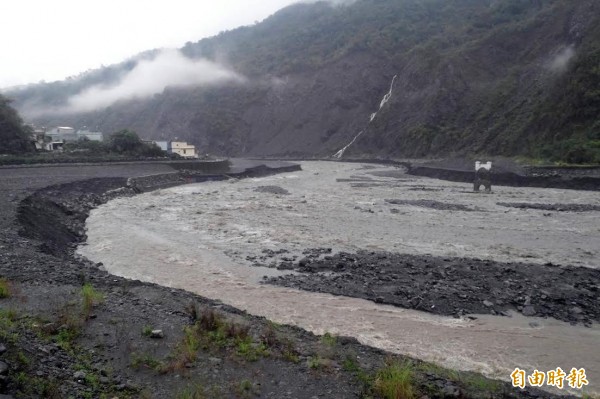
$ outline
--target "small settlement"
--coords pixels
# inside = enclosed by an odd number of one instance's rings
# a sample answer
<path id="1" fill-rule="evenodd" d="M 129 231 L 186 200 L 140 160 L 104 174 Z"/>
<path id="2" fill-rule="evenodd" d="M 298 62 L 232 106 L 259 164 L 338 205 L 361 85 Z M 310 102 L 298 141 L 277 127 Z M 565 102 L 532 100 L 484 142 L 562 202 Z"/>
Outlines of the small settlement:
<path id="1" fill-rule="evenodd" d="M 102 141 L 104 140 L 103 133 L 99 132 L 93 132 L 86 129 L 76 130 L 71 127 L 56 127 L 51 129 L 39 128 L 34 128 L 32 136 L 32 141 L 37 150 L 56 151 L 62 151 L 65 143 L 70 141 L 73 142 L 81 140 Z"/>
<path id="2" fill-rule="evenodd" d="M 176 154 L 184 158 L 198 158 L 198 153 L 195 146 L 186 142 L 174 141 L 149 141 L 149 142 L 157 145 L 161 149 L 169 154 Z"/>
<path id="3" fill-rule="evenodd" d="M 92 131 L 85 128 L 76 130 L 72 127 L 61 126 L 49 129 L 34 127 L 31 139 L 33 144 L 38 151 L 63 151 L 65 143 L 83 140 L 97 141 L 100 142 L 104 141 L 104 135 L 102 132 Z M 156 145 L 168 154 L 175 154 L 184 158 L 198 158 L 198 152 L 195 146 L 186 142 L 178 141 L 164 141 L 142 140 L 144 143 Z"/>

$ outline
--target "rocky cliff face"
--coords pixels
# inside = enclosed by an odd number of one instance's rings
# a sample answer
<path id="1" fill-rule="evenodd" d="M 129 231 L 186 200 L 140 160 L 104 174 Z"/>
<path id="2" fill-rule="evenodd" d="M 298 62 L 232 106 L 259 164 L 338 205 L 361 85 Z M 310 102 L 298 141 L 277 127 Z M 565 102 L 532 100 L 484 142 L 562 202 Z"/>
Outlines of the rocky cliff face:
<path id="1" fill-rule="evenodd" d="M 72 115 L 48 115 L 37 117 L 37 123 L 96 126 L 107 132 L 129 127 L 148 138 L 178 138 L 194 142 L 206 152 L 231 155 L 304 156 L 331 156 L 363 132 L 343 155 L 387 157 L 482 154 L 522 155 L 565 157 L 568 153 L 592 158 L 600 153 L 600 122 L 596 121 L 600 110 L 600 4 L 590 0 L 574 2 L 563 0 L 458 0 L 450 2 L 441 0 L 360 0 L 345 6 L 332 6 L 326 3 L 300 4 L 283 10 L 261 23 L 187 45 L 181 50 L 187 57 L 223 60 L 246 80 L 209 87 L 169 87 L 150 98 L 121 102 L 97 111 Z M 97 82 L 101 72 L 107 82 L 118 82 L 120 74 L 132 68 L 132 61 L 105 71 L 98 71 L 71 81 L 11 93 L 27 116 L 27 107 L 64 103 L 68 96 Z M 394 76 L 393 92 L 387 103 L 378 110 Z"/>

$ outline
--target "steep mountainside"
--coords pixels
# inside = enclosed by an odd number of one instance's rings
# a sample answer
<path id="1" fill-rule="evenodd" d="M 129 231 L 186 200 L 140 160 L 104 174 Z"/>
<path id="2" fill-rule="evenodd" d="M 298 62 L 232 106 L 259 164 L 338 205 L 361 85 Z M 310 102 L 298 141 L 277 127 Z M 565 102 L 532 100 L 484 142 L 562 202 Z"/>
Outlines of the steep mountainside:
<path id="1" fill-rule="evenodd" d="M 251 27 L 244 27 L 187 45 L 181 50 L 187 57 L 220 61 L 248 79 L 241 82 L 201 87 L 170 87 L 150 98 L 117 103 L 107 108 L 83 114 L 36 116 L 37 123 L 93 126 L 108 132 L 130 127 L 144 137 L 185 139 L 201 146 L 202 151 L 231 155 L 330 156 L 357 138 L 343 155 L 388 157 L 480 154 L 529 155 L 579 162 L 600 161 L 600 4 L 593 0 L 359 0 L 339 7 L 324 3 L 294 5 Z M 91 72 L 63 82 L 33 86 L 10 94 L 27 117 L 35 109 L 62 105 L 72 95 L 94 84 L 115 85 L 138 61 L 138 57 L 126 63 Z M 380 104 L 391 86 L 391 96 L 379 110 Z M 150 60 L 154 51 L 139 57 Z"/>

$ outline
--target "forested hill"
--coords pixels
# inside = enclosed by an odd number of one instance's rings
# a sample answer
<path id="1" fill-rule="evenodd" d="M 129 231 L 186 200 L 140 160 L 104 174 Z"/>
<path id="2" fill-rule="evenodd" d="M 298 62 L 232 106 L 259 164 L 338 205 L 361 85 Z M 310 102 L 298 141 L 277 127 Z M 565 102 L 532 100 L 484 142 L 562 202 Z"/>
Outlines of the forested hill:
<path id="1" fill-rule="evenodd" d="M 107 132 L 129 127 L 145 137 L 186 139 L 202 147 L 202 151 L 229 155 L 330 156 L 342 148 L 362 132 L 344 156 L 412 157 L 450 155 L 487 154 L 542 156 L 574 162 L 600 162 L 600 3 L 595 0 L 360 0 L 336 6 L 325 3 L 299 4 L 285 8 L 260 23 L 186 45 L 181 51 L 189 58 L 215 60 L 245 79 L 195 87 L 170 87 L 148 98 L 116 103 L 106 108 L 80 114 L 37 116 L 37 123 L 96 127 Z M 152 59 L 157 52 L 150 52 L 127 62 L 95 71 L 61 82 L 31 86 L 10 94 L 19 109 L 29 118 L 41 109 L 52 109 L 66 104 L 69 97 L 93 85 L 115 86 L 142 59 Z M 390 98 L 370 123 L 396 75 Z"/>
<path id="2" fill-rule="evenodd" d="M 32 134 L 32 130 L 28 127 L 24 125 L 22 120 L 16 111 L 12 107 L 9 100 L 1 95 L 0 96 L 0 154 L 12 154 L 31 152 L 33 151 L 33 147 L 30 141 L 30 135 Z"/>

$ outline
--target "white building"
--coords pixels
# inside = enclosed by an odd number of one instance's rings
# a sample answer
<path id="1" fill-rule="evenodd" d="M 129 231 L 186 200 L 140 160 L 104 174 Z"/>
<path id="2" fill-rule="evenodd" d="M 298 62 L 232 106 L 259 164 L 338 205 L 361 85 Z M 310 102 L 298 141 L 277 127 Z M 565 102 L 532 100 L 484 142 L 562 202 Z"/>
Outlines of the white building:
<path id="1" fill-rule="evenodd" d="M 36 149 L 37 150 L 41 150 L 47 148 L 45 147 L 46 141 L 46 130 L 43 128 L 36 128 L 32 126 L 33 132 L 31 135 L 31 141 L 34 145 Z"/>
<path id="2" fill-rule="evenodd" d="M 75 141 L 78 139 L 74 128 L 70 127 L 66 127 L 57 127 L 50 129 L 46 131 L 46 136 L 48 136 L 54 141 Z"/>
<path id="3" fill-rule="evenodd" d="M 153 141 L 153 143 L 159 147 L 162 151 L 169 152 L 170 144 L 170 142 L 166 141 Z"/>
<path id="4" fill-rule="evenodd" d="M 58 142 L 59 141 L 69 142 L 70 141 L 77 141 L 81 139 L 87 139 L 93 141 L 104 141 L 103 133 L 99 132 L 94 132 L 84 129 L 76 131 L 73 127 L 66 127 L 56 127 L 47 131 L 46 132 L 46 136 L 50 137 L 54 141 Z"/>
<path id="5" fill-rule="evenodd" d="M 170 142 L 170 148 L 168 152 L 179 155 L 185 158 L 196 158 L 198 157 L 195 146 L 186 142 Z"/>
<path id="6" fill-rule="evenodd" d="M 50 142 L 46 143 L 44 148 L 48 151 L 59 151 L 59 152 L 63 151 L 64 143 L 64 141 L 60 140 L 54 140 L 54 139 Z"/>
<path id="7" fill-rule="evenodd" d="M 186 142 L 172 141 L 143 141 L 149 144 L 154 144 L 158 146 L 161 150 L 169 154 L 176 154 L 184 158 L 198 158 L 198 153 L 195 146 Z"/>

